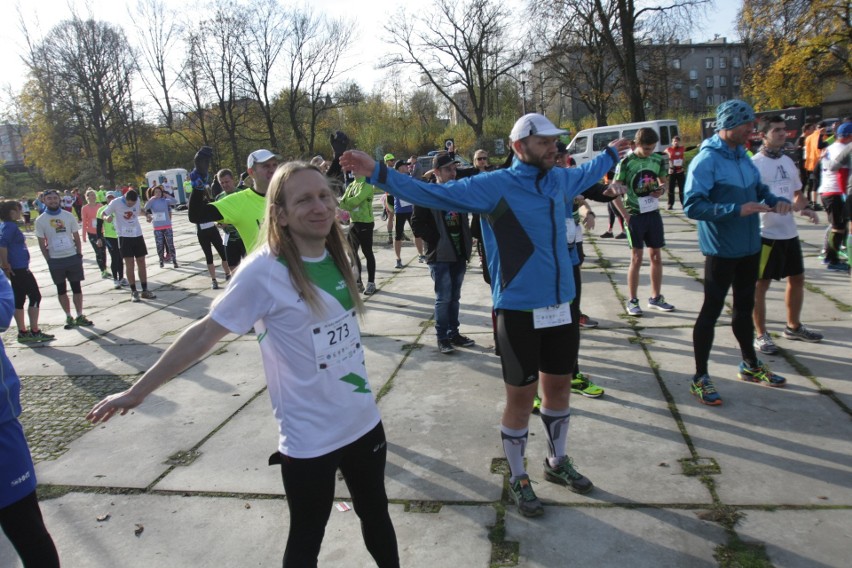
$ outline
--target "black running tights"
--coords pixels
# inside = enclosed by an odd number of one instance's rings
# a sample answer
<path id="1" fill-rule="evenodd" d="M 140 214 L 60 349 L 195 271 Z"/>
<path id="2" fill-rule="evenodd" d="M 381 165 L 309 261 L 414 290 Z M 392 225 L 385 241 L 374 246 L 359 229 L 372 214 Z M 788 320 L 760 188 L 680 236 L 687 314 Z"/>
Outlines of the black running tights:
<path id="1" fill-rule="evenodd" d="M 373 251 L 373 242 L 374 222 L 353 222 L 349 231 L 349 239 L 357 265 L 360 280 L 361 270 L 361 264 L 358 253 L 359 248 L 363 253 L 366 261 L 366 266 L 368 274 L 367 282 L 375 282 L 376 261 Z"/>
<path id="2" fill-rule="evenodd" d="M 0 510 L 0 526 L 16 550 L 22 561 L 24 568 L 52 568 L 60 566 L 58 555 L 53 541 L 45 526 L 35 491 L 22 499 Z"/>
<path id="3" fill-rule="evenodd" d="M 388 511 L 388 502 L 384 482 L 387 447 L 382 422 L 355 442 L 322 456 L 308 459 L 297 459 L 279 454 L 272 457 L 280 460 L 282 475 L 290 516 L 290 527 L 283 563 L 284 568 L 303 568 L 316 567 L 326 524 L 333 506 L 336 472 L 339 467 L 351 495 L 354 510 L 361 522 L 361 528 L 366 547 L 379 568 L 396 568 L 400 565 L 395 531 Z"/>
<path id="4" fill-rule="evenodd" d="M 724 258 L 707 256 L 705 261 L 704 302 L 694 326 L 693 339 L 697 376 L 707 373 L 709 356 L 714 338 L 715 326 L 724 306 L 724 302 L 729 289 L 733 288 L 733 297 L 732 330 L 739 344 L 743 360 L 751 366 L 756 366 L 757 358 L 753 345 L 754 329 L 752 314 L 754 306 L 755 288 L 758 273 L 760 253 L 751 256 L 736 258 Z"/>

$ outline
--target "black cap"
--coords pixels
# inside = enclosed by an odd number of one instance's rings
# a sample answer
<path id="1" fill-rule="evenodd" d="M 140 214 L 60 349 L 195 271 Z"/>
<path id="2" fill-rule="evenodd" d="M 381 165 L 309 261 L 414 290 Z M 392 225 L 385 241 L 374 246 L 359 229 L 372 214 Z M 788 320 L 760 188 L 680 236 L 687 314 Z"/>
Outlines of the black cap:
<path id="1" fill-rule="evenodd" d="M 439 152 L 433 156 L 432 165 L 432 170 L 437 169 L 458 162 L 446 152 Z"/>
<path id="2" fill-rule="evenodd" d="M 405 166 L 409 165 L 409 162 L 405 160 L 397 160 L 394 165 L 394 169 L 396 170 L 400 168 L 401 166 Z"/>
<path id="3" fill-rule="evenodd" d="M 558 139 L 556 143 L 557 149 L 557 154 L 561 155 L 567 153 L 567 145 Z"/>
<path id="4" fill-rule="evenodd" d="M 195 155 L 195 159 L 202 158 L 213 158 L 213 149 L 208 146 L 202 146 Z"/>

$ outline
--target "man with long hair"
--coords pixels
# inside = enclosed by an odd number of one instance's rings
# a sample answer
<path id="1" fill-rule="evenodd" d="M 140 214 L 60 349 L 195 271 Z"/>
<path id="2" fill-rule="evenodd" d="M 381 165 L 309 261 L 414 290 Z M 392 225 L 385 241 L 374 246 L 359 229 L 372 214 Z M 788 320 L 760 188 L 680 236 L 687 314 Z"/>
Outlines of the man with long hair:
<path id="1" fill-rule="evenodd" d="M 384 480 L 387 447 L 381 419 L 367 377 L 357 315 L 364 309 L 351 268 L 350 249 L 336 221 L 337 201 L 326 177 L 317 168 L 297 161 L 280 166 L 270 181 L 267 206 L 257 249 L 247 257 L 222 296 L 215 301 L 209 314 L 189 328 L 133 386 L 98 403 L 86 417 L 95 423 L 107 420 L 117 412 L 124 414 L 141 403 L 154 389 L 176 376 L 217 344 L 228 332 L 246 334 L 253 326 L 258 336 L 268 388 L 280 434 L 278 450 L 268 462 L 280 465 L 290 514 L 290 527 L 283 567 L 316 566 L 323 534 L 333 503 L 336 472 L 339 468 L 351 493 L 354 508 L 361 521 L 365 544 L 379 567 L 399 567 L 395 532 L 389 515 Z"/>

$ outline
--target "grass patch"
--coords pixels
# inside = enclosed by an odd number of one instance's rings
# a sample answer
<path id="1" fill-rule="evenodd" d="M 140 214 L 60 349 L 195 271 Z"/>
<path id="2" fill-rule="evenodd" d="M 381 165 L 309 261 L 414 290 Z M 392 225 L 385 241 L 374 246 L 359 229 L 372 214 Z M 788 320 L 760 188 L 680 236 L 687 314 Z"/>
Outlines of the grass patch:
<path id="1" fill-rule="evenodd" d="M 168 457 L 164 464 L 172 466 L 187 466 L 193 463 L 202 453 L 194 448 L 189 450 L 182 450 L 175 453 Z"/>
<path id="2" fill-rule="evenodd" d="M 715 548 L 714 557 L 719 564 L 720 568 L 772 568 L 772 564 L 767 555 L 765 545 L 761 543 L 749 543 L 742 541 L 739 537 L 733 536 L 728 543 Z"/>
<path id="3" fill-rule="evenodd" d="M 414 513 L 423 513 L 432 514 L 439 513 L 443 506 L 443 502 L 423 501 L 415 500 L 417 501 L 409 501 L 404 508 L 405 512 Z"/>
<path id="4" fill-rule="evenodd" d="M 714 458 L 704 458 L 696 456 L 695 457 L 685 458 L 678 460 L 682 468 L 683 474 L 687 476 L 700 476 L 720 474 L 722 470 Z"/>

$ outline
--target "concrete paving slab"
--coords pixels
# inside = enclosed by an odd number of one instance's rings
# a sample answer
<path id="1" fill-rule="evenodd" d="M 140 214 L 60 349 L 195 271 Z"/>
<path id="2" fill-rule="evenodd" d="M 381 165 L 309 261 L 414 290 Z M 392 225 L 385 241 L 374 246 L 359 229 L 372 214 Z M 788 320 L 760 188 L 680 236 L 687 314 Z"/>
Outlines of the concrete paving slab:
<path id="1" fill-rule="evenodd" d="M 748 510 L 745 517 L 737 527 L 737 532 L 744 540 L 764 543 L 770 561 L 775 568 L 838 568 L 850 565 L 850 542 L 852 542 L 852 510 L 768 511 Z"/>
<path id="2" fill-rule="evenodd" d="M 18 350 L 13 360 L 17 373 L 24 376 L 89 375 L 133 375 L 141 373 L 153 365 L 163 350 L 158 347 L 131 343 L 126 337 L 110 335 L 103 336 L 95 343 L 88 342 L 82 346 L 53 347 L 50 343 L 28 351 L 24 348 Z"/>
<path id="3" fill-rule="evenodd" d="M 84 568 L 174 566 L 273 566 L 281 564 L 289 523 L 285 500 L 204 497 L 200 498 L 159 495 L 139 495 L 131 496 L 72 493 L 57 499 L 42 502 L 45 521 L 56 543 L 63 565 Z M 494 509 L 486 506 L 445 507 L 437 514 L 406 513 L 401 505 L 391 505 L 390 509 L 399 544 L 401 565 L 416 568 L 431 568 L 435 566 L 488 566 L 491 550 L 487 526 L 494 523 Z M 359 523 L 354 511 L 340 512 L 332 508 L 319 558 L 319 566 L 369 566 L 374 564 L 363 543 Z M 0 564 L 13 568 L 21 566 L 4 536 L 0 534 Z M 98 523 L 97 517 L 109 513 L 110 519 Z M 144 529 L 137 537 L 134 533 L 139 525 Z"/>
<path id="4" fill-rule="evenodd" d="M 502 457 L 499 430 L 499 418 L 505 396 L 498 358 L 472 350 L 458 350 L 450 356 L 440 354 L 433 348 L 415 349 L 396 377 L 391 391 L 380 402 L 388 440 L 387 490 L 391 499 L 413 499 L 447 501 L 494 501 L 499 499 L 502 489 L 502 476 L 490 473 L 492 458 Z"/>
<path id="5" fill-rule="evenodd" d="M 506 540 L 520 542 L 520 556 L 518 565 L 528 568 L 547 568 L 578 565 L 602 568 L 655 568 L 666 566 L 692 568 L 717 566 L 713 554 L 716 547 L 726 542 L 726 535 L 718 525 L 698 519 L 695 511 L 638 508 L 630 509 L 546 507 L 545 516 L 533 519 L 522 518 L 513 508 L 506 515 Z"/>
<path id="6" fill-rule="evenodd" d="M 37 466 L 37 472 L 41 483 L 68 485 L 145 488 L 170 467 L 164 463 L 172 454 L 192 448 L 264 387 L 262 375 L 255 374 L 220 376 L 217 371 L 224 364 L 220 357 L 212 355 L 149 396 L 145 402 L 126 416 L 114 418 L 106 424 L 98 426 L 71 444 L 68 452 L 57 460 L 40 462 Z"/>
<path id="7" fill-rule="evenodd" d="M 540 482 L 535 488 L 537 496 L 547 503 L 586 503 L 593 502 L 661 504 L 711 502 L 710 494 L 697 478 L 684 476 L 678 460 L 690 456 L 689 450 L 670 411 L 640 346 L 629 343 L 627 332 L 600 331 L 583 335 L 581 346 L 581 369 L 591 375 L 593 381 L 607 390 L 600 399 L 589 399 L 577 394 L 572 395 L 572 415 L 569 434 L 568 453 L 574 459 L 577 469 L 596 484 L 595 491 L 586 495 L 578 495 L 561 486 L 544 481 L 542 462 L 547 453 L 544 430 L 539 417 L 532 417 L 530 423 L 531 436 L 527 451 L 528 468 L 533 479 Z M 618 352 L 617 361 L 607 354 Z"/>
<path id="8" fill-rule="evenodd" d="M 788 378 L 788 386 L 780 390 L 736 380 L 739 351 L 730 332 L 726 330 L 717 333 L 709 370 L 724 401 L 720 407 L 701 406 L 688 391 L 694 367 L 690 354 L 677 346 L 677 342 L 688 344 L 692 330 L 658 330 L 671 339 L 657 352 L 657 341 L 652 348 L 653 356 L 662 363 L 661 373 L 673 397 L 699 455 L 716 459 L 723 472 L 715 478 L 719 495 L 723 502 L 741 504 L 773 503 L 784 504 L 826 504 L 818 496 L 827 497 L 832 504 L 848 504 L 852 495 L 849 488 L 852 483 L 852 428 L 845 413 L 827 397 L 818 394 L 812 382 L 799 375 L 780 357 L 765 358 L 775 371 Z M 760 483 L 743 483 L 755 479 L 764 480 Z"/>

